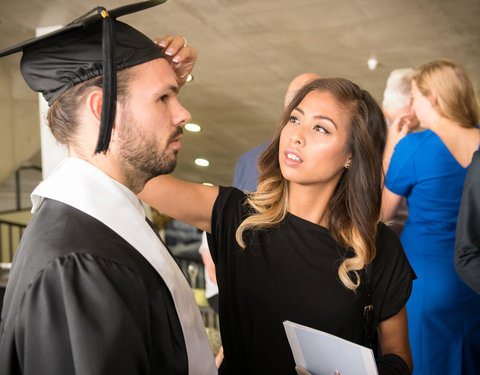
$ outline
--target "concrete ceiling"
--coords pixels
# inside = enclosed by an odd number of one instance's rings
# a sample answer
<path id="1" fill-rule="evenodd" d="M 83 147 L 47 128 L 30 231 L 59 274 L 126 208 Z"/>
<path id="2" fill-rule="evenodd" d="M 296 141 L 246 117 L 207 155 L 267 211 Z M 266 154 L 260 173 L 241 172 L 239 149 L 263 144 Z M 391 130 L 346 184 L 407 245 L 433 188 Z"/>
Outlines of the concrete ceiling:
<path id="1" fill-rule="evenodd" d="M 185 134 L 175 176 L 192 181 L 219 184 L 231 184 L 236 160 L 241 154 L 269 137 L 280 115 L 285 90 L 290 80 L 299 73 L 312 72 L 324 76 L 338 76 L 350 79 L 369 91 L 381 102 L 385 81 L 391 70 L 404 67 L 416 67 L 425 62 L 439 58 L 450 58 L 464 65 L 470 74 L 478 91 L 480 90 L 480 0 L 295 0 L 169 0 L 164 5 L 121 18 L 152 38 L 168 34 L 185 36 L 199 51 L 199 58 L 194 73 L 194 81 L 186 85 L 180 96 L 181 103 L 192 113 L 192 121 L 202 126 L 202 132 Z M 108 9 L 131 3 L 124 0 L 84 0 L 80 2 L 71 0 L 0 0 L 0 49 L 33 36 L 35 27 L 65 24 L 97 5 L 102 5 Z M 195 166 L 193 160 L 199 156 L 210 160 L 210 166 L 206 168 Z M 375 71 L 368 70 L 366 61 L 374 55 L 380 63 Z M 2 59 L 1 64 L 18 64 L 20 55 Z"/>

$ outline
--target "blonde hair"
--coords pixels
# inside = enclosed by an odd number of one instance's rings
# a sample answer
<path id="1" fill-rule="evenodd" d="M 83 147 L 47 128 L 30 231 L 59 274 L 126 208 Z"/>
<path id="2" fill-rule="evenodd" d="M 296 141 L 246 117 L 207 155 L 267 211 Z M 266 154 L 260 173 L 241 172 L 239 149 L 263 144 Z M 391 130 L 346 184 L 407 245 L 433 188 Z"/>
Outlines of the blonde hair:
<path id="1" fill-rule="evenodd" d="M 349 136 L 345 147 L 347 153 L 351 155 L 351 168 L 345 169 L 328 204 L 329 222 L 328 227 L 333 238 L 341 245 L 353 251 L 353 256 L 342 260 L 337 273 L 341 281 L 348 289 L 356 290 L 360 284 L 360 278 L 358 272 L 375 258 L 377 226 L 380 213 L 382 185 L 382 159 L 386 136 L 386 125 L 382 111 L 370 94 L 348 80 L 339 78 L 321 78 L 313 81 L 306 85 L 298 92 L 285 110 L 271 143 L 264 152 L 259 161 L 260 176 L 257 192 L 247 196 L 246 204 L 253 210 L 253 214 L 246 218 L 236 230 L 236 241 L 244 249 L 247 245 L 243 235 L 247 232 L 266 229 L 278 225 L 286 216 L 288 204 L 288 184 L 281 173 L 278 157 L 280 135 L 291 113 L 309 92 L 316 90 L 331 93 L 350 115 Z"/>
<path id="2" fill-rule="evenodd" d="M 418 68 L 413 78 L 420 92 L 426 97 L 431 99 L 434 92 L 437 96 L 437 111 L 439 115 L 454 121 L 467 128 L 475 127 L 479 121 L 479 105 L 477 96 L 472 82 L 464 68 L 451 60 L 443 59 L 430 62 L 423 65 Z"/>

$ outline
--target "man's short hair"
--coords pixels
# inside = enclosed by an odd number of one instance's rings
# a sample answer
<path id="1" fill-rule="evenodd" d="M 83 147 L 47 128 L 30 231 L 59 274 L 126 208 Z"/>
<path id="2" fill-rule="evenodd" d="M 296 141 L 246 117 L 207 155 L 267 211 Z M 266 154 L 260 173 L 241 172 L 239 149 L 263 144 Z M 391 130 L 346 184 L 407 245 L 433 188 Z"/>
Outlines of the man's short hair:
<path id="1" fill-rule="evenodd" d="M 392 71 L 388 77 L 384 93 L 382 105 L 383 109 L 393 111 L 402 109 L 410 105 L 411 99 L 411 84 L 413 76 L 415 72 L 412 68 L 404 68 L 402 69 L 397 69 Z"/>

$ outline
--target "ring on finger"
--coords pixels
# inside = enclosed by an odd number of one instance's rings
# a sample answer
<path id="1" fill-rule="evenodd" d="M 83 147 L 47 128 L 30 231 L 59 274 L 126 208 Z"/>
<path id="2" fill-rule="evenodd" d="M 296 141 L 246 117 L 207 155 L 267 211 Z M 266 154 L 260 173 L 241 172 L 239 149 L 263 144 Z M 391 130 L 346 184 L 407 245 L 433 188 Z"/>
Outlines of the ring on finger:
<path id="1" fill-rule="evenodd" d="M 188 45 L 187 39 L 185 37 L 181 37 L 184 39 L 184 46 L 182 47 L 187 47 Z"/>

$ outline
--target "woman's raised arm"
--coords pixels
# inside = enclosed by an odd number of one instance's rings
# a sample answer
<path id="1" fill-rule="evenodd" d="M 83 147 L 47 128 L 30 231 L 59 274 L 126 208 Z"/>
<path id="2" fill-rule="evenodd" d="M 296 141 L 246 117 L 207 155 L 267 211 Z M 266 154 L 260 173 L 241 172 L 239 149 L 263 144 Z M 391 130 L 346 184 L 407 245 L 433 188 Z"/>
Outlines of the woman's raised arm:
<path id="1" fill-rule="evenodd" d="M 175 178 L 169 175 L 164 175 L 153 178 L 149 181 L 138 195 L 140 199 L 159 211 L 169 216 L 198 228 L 207 232 L 211 233 L 211 219 L 213 207 L 219 191 L 219 187 L 186 182 Z"/>

